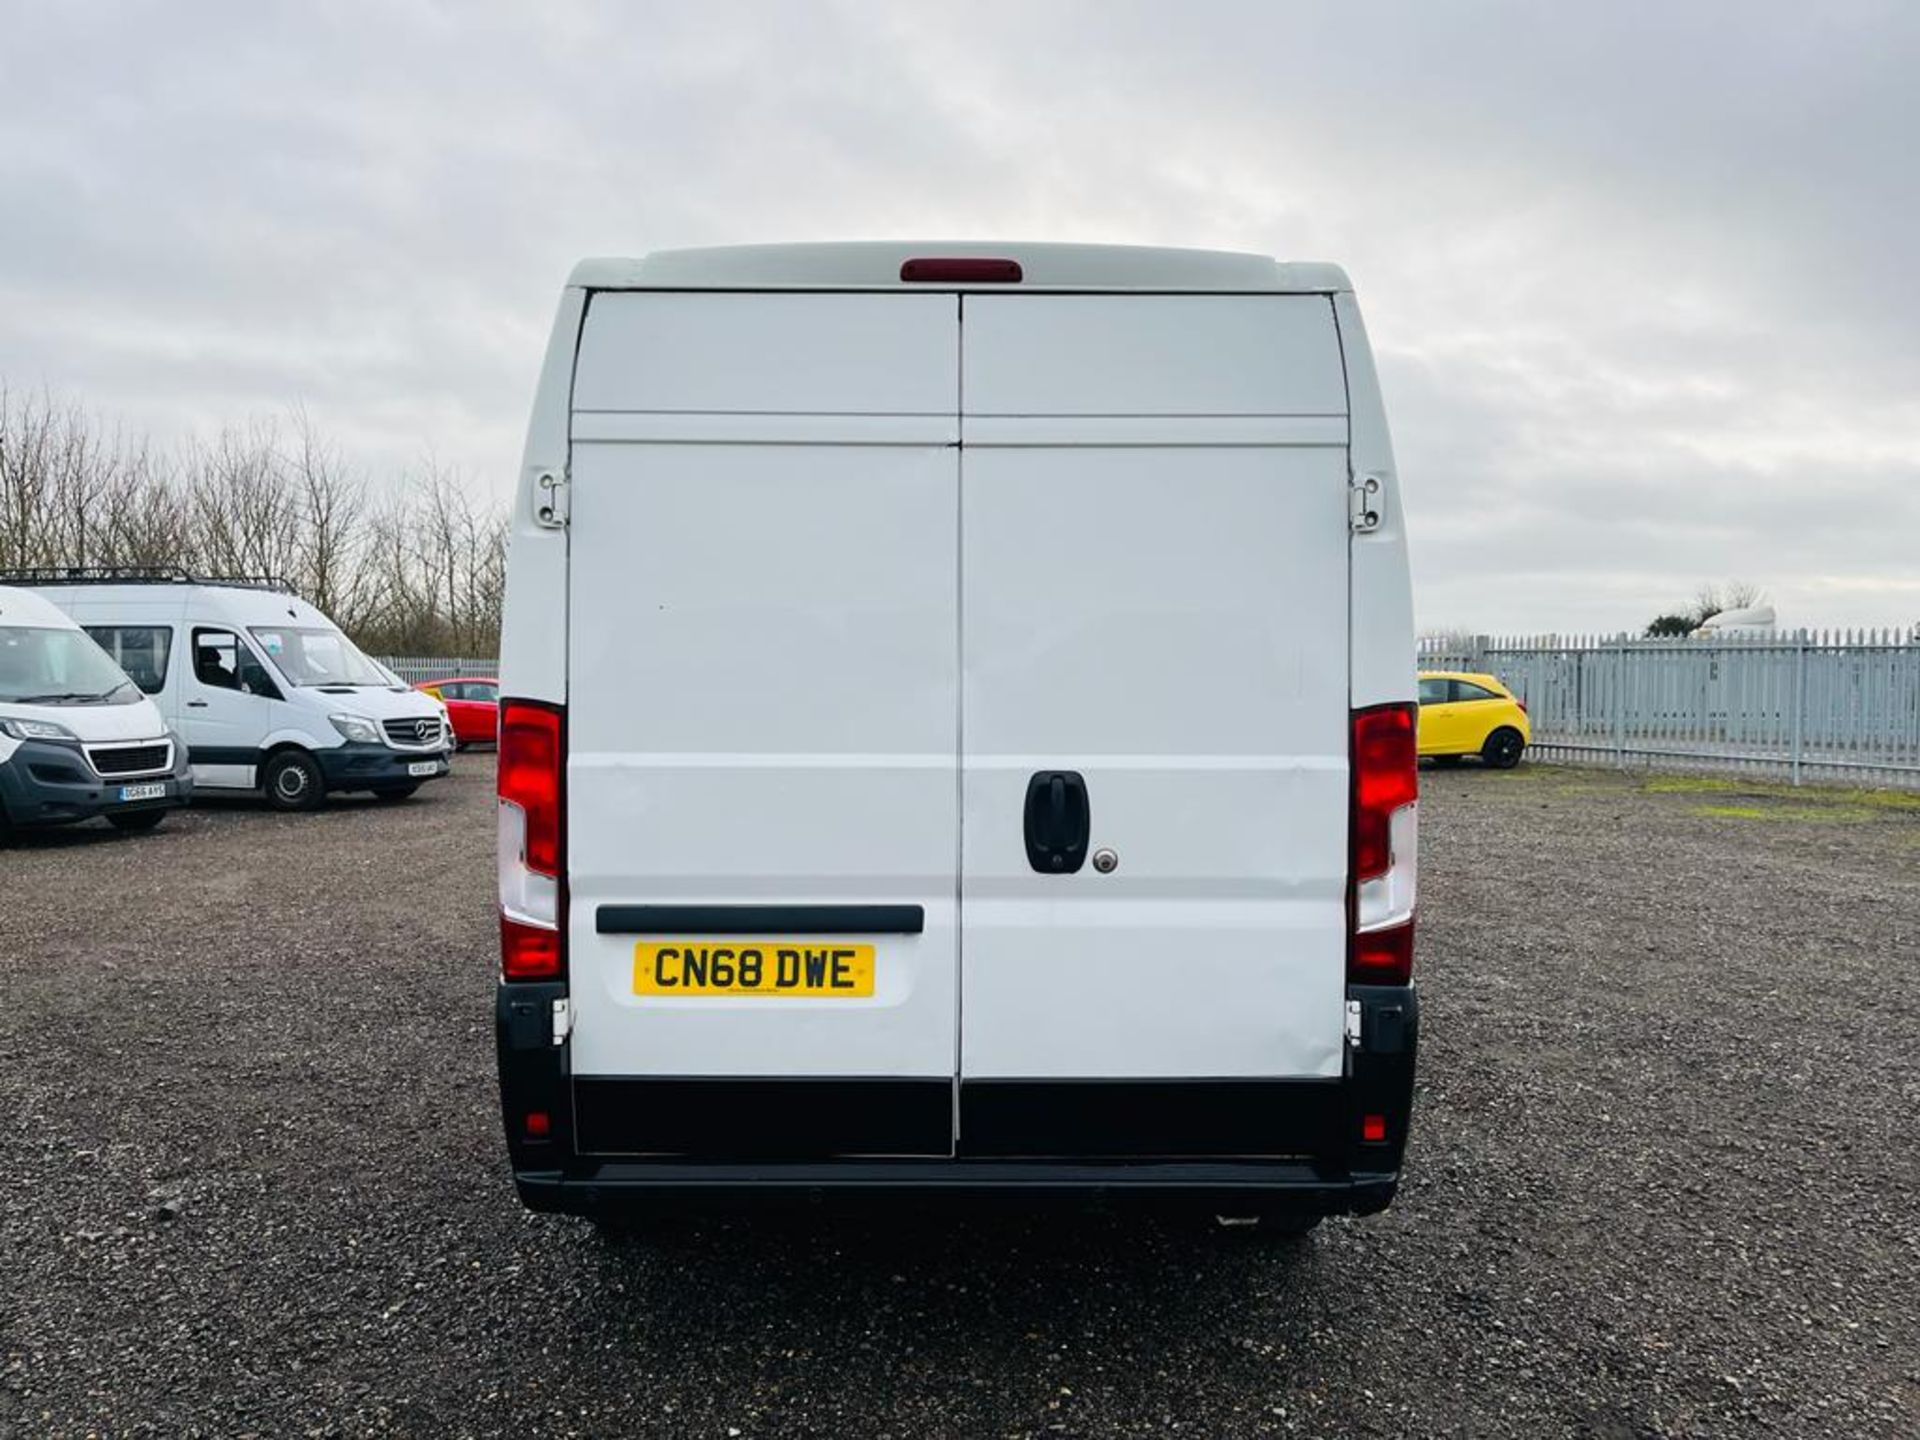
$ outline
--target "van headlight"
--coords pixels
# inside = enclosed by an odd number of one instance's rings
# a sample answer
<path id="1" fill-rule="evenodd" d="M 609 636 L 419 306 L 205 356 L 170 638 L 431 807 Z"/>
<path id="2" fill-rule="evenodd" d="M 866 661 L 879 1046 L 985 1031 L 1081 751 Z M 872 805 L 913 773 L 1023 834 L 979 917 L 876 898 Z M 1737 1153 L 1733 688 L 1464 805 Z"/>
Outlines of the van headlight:
<path id="1" fill-rule="evenodd" d="M 18 740 L 42 740 L 78 743 L 78 736 L 66 727 L 50 721 L 20 718 L 0 719 L 0 731 Z"/>
<path id="2" fill-rule="evenodd" d="M 331 724 L 348 742 L 383 744 L 383 737 L 376 723 L 368 718 L 346 714 L 335 714 L 328 717 Z"/>

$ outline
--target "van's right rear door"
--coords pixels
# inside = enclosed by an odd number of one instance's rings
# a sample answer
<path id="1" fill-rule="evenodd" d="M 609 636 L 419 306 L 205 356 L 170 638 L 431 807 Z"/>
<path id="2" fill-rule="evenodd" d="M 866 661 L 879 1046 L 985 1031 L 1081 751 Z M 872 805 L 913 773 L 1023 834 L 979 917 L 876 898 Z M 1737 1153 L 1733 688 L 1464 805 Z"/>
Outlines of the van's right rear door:
<path id="1" fill-rule="evenodd" d="M 1279 1082 L 1337 1082 L 1344 1060 L 1348 730 L 1346 386 L 1332 310 L 1325 296 L 967 295 L 963 310 L 961 513 L 963 842 L 960 1150 L 970 1154 L 1267 1153 L 1297 1148 Z M 1087 852 L 1072 874 L 1037 869 L 1029 841 L 1078 817 L 1084 794 Z"/>

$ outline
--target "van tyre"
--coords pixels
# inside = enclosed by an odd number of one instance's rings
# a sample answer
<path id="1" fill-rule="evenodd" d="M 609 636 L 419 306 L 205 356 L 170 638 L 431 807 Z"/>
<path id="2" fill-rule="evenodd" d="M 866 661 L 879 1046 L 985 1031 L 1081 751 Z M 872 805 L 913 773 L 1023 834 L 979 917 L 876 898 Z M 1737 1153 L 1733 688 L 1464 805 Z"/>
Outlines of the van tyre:
<path id="1" fill-rule="evenodd" d="M 285 812 L 312 811 L 323 803 L 325 791 L 324 777 L 316 761 L 303 751 L 291 750 L 278 753 L 266 764 L 263 785 L 268 803 L 273 809 Z"/>
<path id="2" fill-rule="evenodd" d="M 165 818 L 166 812 L 162 810 L 117 814 L 110 814 L 106 817 L 110 825 L 124 833 L 142 833 L 151 831 L 157 828 Z"/>
<path id="3" fill-rule="evenodd" d="M 1487 766 L 1499 769 L 1512 769 L 1519 763 L 1525 748 L 1525 742 L 1519 731 L 1509 727 L 1501 727 L 1489 735 L 1482 748 L 1482 759 Z"/>

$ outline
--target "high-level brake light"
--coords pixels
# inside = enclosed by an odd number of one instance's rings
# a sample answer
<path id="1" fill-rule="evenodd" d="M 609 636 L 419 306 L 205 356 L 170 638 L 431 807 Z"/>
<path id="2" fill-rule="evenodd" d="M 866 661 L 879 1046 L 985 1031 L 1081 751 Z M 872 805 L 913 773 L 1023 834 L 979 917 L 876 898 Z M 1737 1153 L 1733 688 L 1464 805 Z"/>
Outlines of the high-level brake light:
<path id="1" fill-rule="evenodd" d="M 1019 261 L 1007 258 L 967 257 L 920 257 L 906 260 L 901 266 L 900 280 L 911 283 L 1019 283 L 1023 278 L 1023 271 Z"/>
<path id="2" fill-rule="evenodd" d="M 1410 981 L 1417 872 L 1417 710 L 1412 704 L 1394 704 L 1353 711 L 1351 738 L 1351 810 L 1349 982 L 1371 984 L 1405 984 Z"/>
<path id="3" fill-rule="evenodd" d="M 499 902 L 501 913 L 502 975 L 509 980 L 556 978 L 564 973 L 562 858 L 563 854 L 562 801 L 564 758 L 563 714 L 559 707 L 537 702 L 508 699 L 502 704 L 497 761 Z"/>

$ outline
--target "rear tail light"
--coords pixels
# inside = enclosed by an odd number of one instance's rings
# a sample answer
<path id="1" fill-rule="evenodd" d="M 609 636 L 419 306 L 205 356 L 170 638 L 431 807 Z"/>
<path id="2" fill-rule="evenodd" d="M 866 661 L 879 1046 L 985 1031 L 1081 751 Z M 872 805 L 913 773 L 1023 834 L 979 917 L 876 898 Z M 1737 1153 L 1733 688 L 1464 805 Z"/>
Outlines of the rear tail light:
<path id="1" fill-rule="evenodd" d="M 1515 702 L 1523 715 L 1528 713 L 1528 708 L 1524 698 L 1515 697 Z"/>
<path id="2" fill-rule="evenodd" d="M 563 839 L 562 810 L 564 757 L 563 713 L 559 707 L 531 701 L 505 700 L 501 707 L 497 769 L 498 813 L 498 867 L 503 976 L 508 979 L 554 979 L 564 973 L 564 950 L 561 932 Z"/>
<path id="3" fill-rule="evenodd" d="M 1416 709 L 1412 704 L 1395 704 L 1354 711 L 1351 730 L 1350 935 L 1348 977 L 1351 983 L 1404 984 L 1410 982 L 1417 871 L 1417 802 Z"/>

